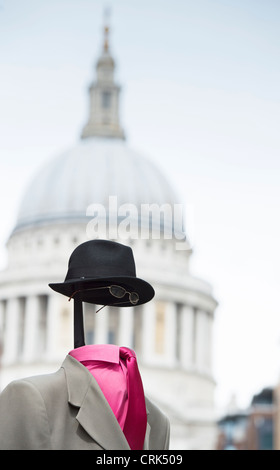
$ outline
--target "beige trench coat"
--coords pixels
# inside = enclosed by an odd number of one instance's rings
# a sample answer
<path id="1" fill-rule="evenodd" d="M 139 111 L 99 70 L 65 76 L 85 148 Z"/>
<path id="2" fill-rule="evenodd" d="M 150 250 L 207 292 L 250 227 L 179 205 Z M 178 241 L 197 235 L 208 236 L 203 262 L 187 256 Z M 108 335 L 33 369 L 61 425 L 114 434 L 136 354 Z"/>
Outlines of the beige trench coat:
<path id="1" fill-rule="evenodd" d="M 130 450 L 128 443 L 111 409 L 98 384 L 90 372 L 74 358 L 67 355 L 60 369 L 52 374 L 31 377 L 11 382 L 0 395 L 0 450 Z M 146 398 L 147 417 L 148 421 L 144 446 L 145 450 L 159 450 L 168 449 L 170 428 L 168 419 L 151 401 Z"/>

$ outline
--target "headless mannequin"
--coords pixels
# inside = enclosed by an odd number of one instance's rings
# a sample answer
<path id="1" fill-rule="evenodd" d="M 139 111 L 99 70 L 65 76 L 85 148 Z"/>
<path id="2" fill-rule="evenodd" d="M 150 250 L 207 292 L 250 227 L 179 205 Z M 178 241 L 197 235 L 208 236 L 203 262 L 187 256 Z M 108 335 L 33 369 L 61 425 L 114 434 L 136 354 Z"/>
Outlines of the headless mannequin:
<path id="1" fill-rule="evenodd" d="M 120 348 L 117 346 L 109 344 L 101 345 L 85 345 L 82 301 L 74 299 L 74 349 L 69 354 L 84 365 L 95 378 L 110 406 L 131 448 L 135 450 L 141 450 L 143 447 L 145 436 L 147 420 L 144 392 L 140 374 L 138 370 L 135 353 L 127 348 Z M 133 387 L 131 384 L 131 379 L 128 374 L 127 360 L 131 360 L 131 356 L 135 360 L 134 371 L 129 373 L 137 376 L 133 380 Z"/>

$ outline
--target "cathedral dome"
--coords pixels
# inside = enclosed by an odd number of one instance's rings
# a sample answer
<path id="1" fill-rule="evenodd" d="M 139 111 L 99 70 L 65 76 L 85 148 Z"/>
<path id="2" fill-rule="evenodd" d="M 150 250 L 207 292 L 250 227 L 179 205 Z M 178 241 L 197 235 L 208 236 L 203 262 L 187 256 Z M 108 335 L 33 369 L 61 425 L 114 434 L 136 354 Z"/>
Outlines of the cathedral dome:
<path id="1" fill-rule="evenodd" d="M 120 139 L 98 138 L 83 139 L 79 144 L 46 163 L 35 176 L 27 189 L 19 209 L 16 228 L 23 228 L 27 226 L 65 221 L 85 220 L 87 208 L 92 204 L 102 204 L 107 210 L 109 196 L 114 196 L 118 205 L 133 204 L 138 210 L 142 204 L 168 204 L 172 205 L 178 202 L 175 193 L 163 174 L 150 160 L 128 147 L 124 140 Z"/>
<path id="2" fill-rule="evenodd" d="M 46 164 L 35 176 L 24 196 L 19 211 L 15 230 L 34 226 L 67 222 L 85 222 L 89 209 L 93 204 L 101 206 L 105 212 L 102 217 L 107 219 L 112 211 L 119 218 L 119 207 L 129 204 L 133 211 L 133 220 L 150 227 L 151 216 L 149 212 L 142 212 L 143 205 L 156 205 L 159 214 L 163 205 L 168 205 L 168 214 L 157 216 L 157 230 L 182 231 L 181 219 L 175 224 L 173 220 L 173 209 L 178 200 L 172 188 L 160 170 L 148 159 L 132 149 L 125 143 L 125 135 L 119 120 L 119 96 L 120 88 L 115 82 L 114 76 L 115 64 L 109 51 L 108 38 L 108 28 L 105 28 L 105 36 L 102 53 L 96 65 L 96 78 L 89 87 L 89 114 L 88 119 L 82 131 L 80 143 L 66 151 Z M 114 196 L 114 209 L 109 205 Z"/>

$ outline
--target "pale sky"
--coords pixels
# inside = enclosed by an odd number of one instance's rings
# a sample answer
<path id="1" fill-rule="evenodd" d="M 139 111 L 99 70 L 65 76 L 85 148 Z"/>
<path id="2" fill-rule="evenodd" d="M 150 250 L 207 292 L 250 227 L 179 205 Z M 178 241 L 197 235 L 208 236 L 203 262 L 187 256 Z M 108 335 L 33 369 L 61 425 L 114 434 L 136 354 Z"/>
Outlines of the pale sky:
<path id="1" fill-rule="evenodd" d="M 191 265 L 193 274 L 211 283 L 219 305 L 216 313 L 214 366 L 217 383 L 217 403 L 223 406 L 234 393 L 240 406 L 248 405 L 253 395 L 266 386 L 274 385 L 280 376 L 279 242 L 280 238 L 279 212 L 280 208 L 280 139 L 279 135 L 280 109 L 280 4 L 279 0 L 110 0 L 0 0 L 0 155 L 1 161 L 0 184 L 1 206 L 0 243 L 0 266 L 5 266 L 5 242 L 14 225 L 18 206 L 29 180 L 41 165 L 77 142 L 88 115 L 88 87 L 94 76 L 95 62 L 101 50 L 104 7 L 111 7 L 111 49 L 117 63 L 117 80 L 122 85 L 121 104 L 121 120 L 127 135 L 127 144 L 146 155 L 164 170 L 173 186 L 179 191 L 182 200 L 193 212 L 194 252 Z"/>

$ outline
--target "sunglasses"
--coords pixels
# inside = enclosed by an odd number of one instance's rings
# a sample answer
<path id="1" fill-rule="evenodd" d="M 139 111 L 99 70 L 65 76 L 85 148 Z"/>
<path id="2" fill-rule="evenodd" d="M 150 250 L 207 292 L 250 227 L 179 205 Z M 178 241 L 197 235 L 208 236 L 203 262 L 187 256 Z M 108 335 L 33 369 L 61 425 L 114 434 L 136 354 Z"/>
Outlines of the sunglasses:
<path id="1" fill-rule="evenodd" d="M 127 291 L 124 287 L 116 285 L 113 285 L 109 286 L 105 286 L 93 288 L 83 289 L 78 290 L 73 293 L 68 300 L 70 301 L 74 296 L 76 293 L 81 292 L 94 290 L 109 289 L 110 294 L 114 297 L 119 299 L 123 298 L 126 294 L 129 294 L 129 300 L 132 305 L 136 305 L 138 303 L 139 299 L 139 295 L 135 292 L 131 292 Z M 105 307 L 105 305 L 96 311 L 96 313 L 100 311 L 101 309 Z"/>

